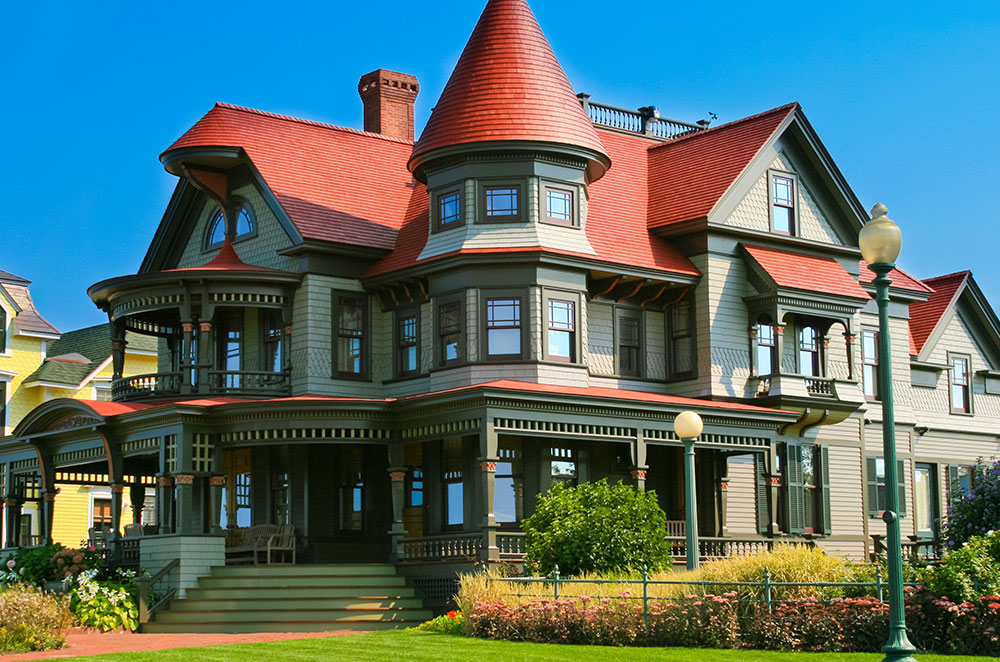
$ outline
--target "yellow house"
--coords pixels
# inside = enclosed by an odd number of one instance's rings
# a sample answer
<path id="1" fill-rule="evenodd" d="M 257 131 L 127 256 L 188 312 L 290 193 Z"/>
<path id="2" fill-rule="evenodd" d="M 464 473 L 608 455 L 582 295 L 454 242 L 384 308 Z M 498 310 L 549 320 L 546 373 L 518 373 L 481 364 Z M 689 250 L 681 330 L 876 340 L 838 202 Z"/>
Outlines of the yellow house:
<path id="1" fill-rule="evenodd" d="M 41 316 L 31 299 L 28 280 L 0 270 L 0 421 L 3 436 L 8 435 L 25 415 L 40 404 L 58 398 L 110 400 L 112 373 L 111 342 L 107 325 L 97 325 L 62 334 Z M 56 498 L 56 517 L 53 523 L 53 540 L 69 546 L 76 546 L 87 537 L 88 529 L 95 524 L 110 523 L 110 492 L 103 477 L 94 476 L 94 485 L 65 485 Z M 129 335 L 126 352 L 129 375 L 156 372 L 157 366 L 155 339 Z M 37 535 L 38 518 L 36 502 L 26 502 L 23 509 L 21 537 Z M 126 493 L 121 524 L 132 521 L 131 504 Z M 151 507 L 147 512 L 147 518 L 153 515 Z"/>

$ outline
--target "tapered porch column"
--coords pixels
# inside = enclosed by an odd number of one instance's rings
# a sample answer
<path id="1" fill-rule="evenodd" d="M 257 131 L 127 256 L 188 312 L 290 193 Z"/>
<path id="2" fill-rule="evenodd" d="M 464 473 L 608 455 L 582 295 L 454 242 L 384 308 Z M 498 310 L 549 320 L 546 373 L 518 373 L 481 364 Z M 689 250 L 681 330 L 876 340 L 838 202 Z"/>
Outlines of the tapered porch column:
<path id="1" fill-rule="evenodd" d="M 21 501 L 14 497 L 8 496 L 3 499 L 3 504 L 5 511 L 5 526 L 3 544 L 4 548 L 17 547 L 19 542 L 17 538 L 18 522 L 22 505 Z"/>
<path id="2" fill-rule="evenodd" d="M 195 531 L 193 526 L 194 512 L 193 495 L 194 476 L 189 474 L 180 474 L 174 476 L 174 481 L 176 485 L 176 495 L 177 505 L 175 533 L 183 534 L 200 533 L 203 531 Z"/>
<path id="3" fill-rule="evenodd" d="M 493 424 L 493 417 L 488 415 L 484 417 L 480 440 L 480 468 L 481 492 L 483 503 L 483 517 L 481 526 L 484 536 L 484 542 L 481 558 L 488 561 L 499 561 L 500 557 L 497 541 L 498 526 L 495 514 L 495 478 L 498 458 L 498 439 Z"/>
<path id="4" fill-rule="evenodd" d="M 389 531 L 390 539 L 390 562 L 397 562 L 405 559 L 406 555 L 403 544 L 406 532 L 403 521 L 404 494 L 406 471 L 402 468 L 394 467 L 389 469 L 389 475 L 391 483 L 391 498 L 393 514 L 393 521 Z"/>
<path id="5" fill-rule="evenodd" d="M 209 477 L 210 493 L 210 514 L 211 520 L 209 529 L 211 533 L 221 533 L 222 531 L 220 523 L 221 519 L 223 488 L 225 485 L 225 477 L 220 475 Z"/>
<path id="6" fill-rule="evenodd" d="M 172 477 L 168 476 L 159 476 L 157 479 L 157 512 L 159 527 L 159 533 L 164 534 L 173 532 L 173 491 L 174 481 Z"/>
<path id="7" fill-rule="evenodd" d="M 202 393 L 206 393 L 211 391 L 211 386 L 208 373 L 213 363 L 213 350 L 211 339 L 212 323 L 202 321 L 199 325 L 199 335 L 197 347 L 198 361 L 198 371 L 197 392 Z"/>
<path id="8" fill-rule="evenodd" d="M 192 350 L 194 347 L 194 324 L 191 322 L 183 322 L 181 325 L 182 332 L 181 345 L 178 352 L 178 362 L 180 367 L 181 375 L 180 392 L 186 394 L 192 392 L 193 385 L 197 383 L 197 377 L 196 373 L 198 362 L 198 358 Z"/>
<path id="9" fill-rule="evenodd" d="M 778 506 L 780 501 L 782 484 L 780 474 L 777 470 L 778 464 L 778 450 L 775 444 L 772 444 L 769 450 L 769 462 L 768 466 L 769 472 L 767 477 L 768 481 L 769 510 L 771 522 L 770 525 L 770 535 L 775 536 L 781 534 L 781 526 L 778 520 Z"/>
<path id="10" fill-rule="evenodd" d="M 142 520 L 142 515 L 145 505 L 145 487 L 141 482 L 141 477 L 136 476 L 135 481 L 129 487 L 129 495 L 132 511 L 132 524 L 141 524 Z"/>
<path id="11" fill-rule="evenodd" d="M 637 438 L 631 445 L 630 451 L 631 451 L 632 468 L 631 475 L 634 484 L 638 490 L 645 491 L 645 484 L 648 467 L 646 457 L 646 444 L 641 432 L 640 432 Z"/>
<path id="12" fill-rule="evenodd" d="M 52 545 L 52 527 L 54 512 L 54 503 L 57 491 L 54 487 L 51 489 L 46 490 L 42 493 L 41 510 L 40 535 L 41 545 Z"/>

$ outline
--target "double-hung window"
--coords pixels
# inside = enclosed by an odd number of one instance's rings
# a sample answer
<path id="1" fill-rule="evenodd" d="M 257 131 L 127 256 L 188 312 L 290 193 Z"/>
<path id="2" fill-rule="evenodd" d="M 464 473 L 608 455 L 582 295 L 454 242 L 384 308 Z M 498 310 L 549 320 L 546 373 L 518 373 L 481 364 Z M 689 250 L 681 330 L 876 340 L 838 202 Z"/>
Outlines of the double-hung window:
<path id="1" fill-rule="evenodd" d="M 367 367 L 367 317 L 364 295 L 340 293 L 334 296 L 335 307 L 335 376 L 340 378 L 363 379 Z"/>
<path id="2" fill-rule="evenodd" d="M 800 444 L 782 444 L 779 450 L 779 470 L 781 477 L 782 504 L 779 508 L 779 520 L 785 532 L 804 534 L 831 534 L 830 508 L 829 448 L 823 446 Z"/>
<path id="3" fill-rule="evenodd" d="M 442 441 L 442 454 L 441 469 L 443 508 L 443 527 L 447 529 L 461 529 L 464 523 L 464 484 L 462 442 L 461 438 L 449 438 Z"/>
<path id="4" fill-rule="evenodd" d="M 284 362 L 283 324 L 280 311 L 272 309 L 262 309 L 260 313 L 261 323 L 261 331 L 263 339 L 263 369 L 275 373 L 283 372 Z"/>
<path id="5" fill-rule="evenodd" d="M 411 375 L 418 372 L 419 364 L 418 339 L 419 318 L 416 310 L 410 310 L 397 313 L 397 340 L 398 374 L 402 376 Z"/>
<path id="6" fill-rule="evenodd" d="M 756 367 L 758 376 L 764 376 L 771 375 L 774 371 L 775 354 L 776 348 L 775 328 L 772 324 L 759 323 L 757 326 L 757 334 Z"/>
<path id="7" fill-rule="evenodd" d="M 884 458 L 880 457 L 866 457 L 867 481 L 868 511 L 869 517 L 879 517 L 887 509 L 887 491 L 889 487 L 887 483 Z M 905 490 L 905 478 L 904 473 L 905 465 L 903 460 L 897 460 L 897 498 L 900 517 L 905 516 L 906 511 Z"/>
<path id="8" fill-rule="evenodd" d="M 668 333 L 670 378 L 674 379 L 687 378 L 694 375 L 694 340 L 692 318 L 693 307 L 690 298 L 673 304 L 668 311 Z"/>
<path id="9" fill-rule="evenodd" d="M 547 336 L 548 348 L 548 359 L 556 361 L 571 362 L 575 360 L 575 302 L 563 300 L 549 299 L 547 308 L 548 314 Z"/>
<path id="10" fill-rule="evenodd" d="M 486 298 L 486 313 L 487 349 L 486 354 L 488 359 L 507 358 L 521 358 L 522 352 L 521 299 L 514 297 Z"/>
<path id="11" fill-rule="evenodd" d="M 951 413 L 957 413 L 966 414 L 971 413 L 971 399 L 969 365 L 968 357 L 949 355 L 951 367 L 949 375 Z"/>
<path id="12" fill-rule="evenodd" d="M 638 314 L 632 315 L 620 313 L 617 317 L 617 336 L 616 340 L 618 365 L 617 374 L 624 376 L 641 376 L 642 345 L 641 340 L 641 324 Z"/>
<path id="13" fill-rule="evenodd" d="M 438 308 L 438 361 L 440 365 L 447 365 L 458 363 L 461 359 L 461 302 L 442 303 Z"/>
<path id="14" fill-rule="evenodd" d="M 949 502 L 952 506 L 958 499 L 962 498 L 970 493 L 974 483 L 975 465 L 963 465 L 953 464 L 948 466 L 949 483 L 948 488 Z"/>
<path id="15" fill-rule="evenodd" d="M 878 332 L 873 330 L 862 330 L 861 337 L 862 371 L 862 380 L 865 397 L 869 400 L 876 400 L 880 399 L 879 387 L 878 383 L 879 377 Z"/>
<path id="16" fill-rule="evenodd" d="M 798 349 L 799 361 L 799 373 L 803 375 L 814 376 L 821 376 L 820 349 L 820 342 L 818 334 L 815 328 L 810 326 L 804 326 L 799 331 L 799 345 Z"/>
<path id="17" fill-rule="evenodd" d="M 795 178 L 787 173 L 771 173 L 770 180 L 771 214 L 771 228 L 773 232 L 783 234 L 795 234 Z"/>

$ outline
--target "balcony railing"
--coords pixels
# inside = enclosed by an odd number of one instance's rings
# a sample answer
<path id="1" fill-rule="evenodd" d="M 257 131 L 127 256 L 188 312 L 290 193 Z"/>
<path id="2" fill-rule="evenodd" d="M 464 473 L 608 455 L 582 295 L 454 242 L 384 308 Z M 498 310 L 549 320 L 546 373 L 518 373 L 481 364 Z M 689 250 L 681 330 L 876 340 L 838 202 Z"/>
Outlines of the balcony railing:
<path id="1" fill-rule="evenodd" d="M 807 391 L 811 396 L 831 397 L 835 396 L 833 389 L 833 380 L 821 378 L 807 378 L 805 381 Z"/>
<path id="2" fill-rule="evenodd" d="M 115 401 L 145 398 L 171 396 L 181 394 L 181 372 L 175 372 L 136 375 L 116 380 L 112 383 L 112 397 Z"/>
<path id="3" fill-rule="evenodd" d="M 592 122 L 598 125 L 660 138 L 671 139 L 705 129 L 707 125 L 694 124 L 672 119 L 662 118 L 651 108 L 638 111 L 621 108 L 589 101 L 589 95 L 581 94 L 579 97 Z"/>
<path id="4" fill-rule="evenodd" d="M 268 396 L 282 396 L 290 393 L 290 381 L 288 373 L 281 373 L 258 371 L 204 371 L 196 367 L 189 367 L 183 372 L 171 372 L 137 375 L 115 380 L 112 385 L 112 398 L 116 401 L 169 397 L 181 395 L 215 395 L 222 394 Z M 199 374 L 205 375 L 205 383 L 199 381 Z"/>
<path id="5" fill-rule="evenodd" d="M 407 539 L 402 542 L 407 561 L 431 562 L 436 561 L 458 561 L 471 560 L 478 558 L 480 551 L 483 547 L 483 532 L 462 532 L 453 534 L 446 534 Z"/>

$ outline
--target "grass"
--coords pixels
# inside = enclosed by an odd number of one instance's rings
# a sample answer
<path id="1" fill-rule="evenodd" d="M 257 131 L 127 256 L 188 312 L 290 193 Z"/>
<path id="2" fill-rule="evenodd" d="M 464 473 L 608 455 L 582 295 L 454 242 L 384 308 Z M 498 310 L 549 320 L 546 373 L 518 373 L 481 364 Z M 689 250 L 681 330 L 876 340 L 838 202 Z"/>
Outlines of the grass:
<path id="1" fill-rule="evenodd" d="M 76 662 L 95 661 L 189 662 L 193 659 L 203 662 L 244 662 L 255 659 L 271 662 L 293 661 L 354 662 L 361 660 L 390 660 L 402 662 L 480 662 L 485 659 L 500 662 L 577 662 L 582 659 L 593 662 L 699 662 L 708 659 L 719 662 L 876 662 L 884 657 L 879 654 L 796 653 L 668 648 L 617 648 L 504 642 L 426 633 L 409 630 L 350 635 L 325 638 L 209 647 L 136 652 L 73 658 Z M 988 662 L 995 658 L 920 654 L 920 662 Z"/>

